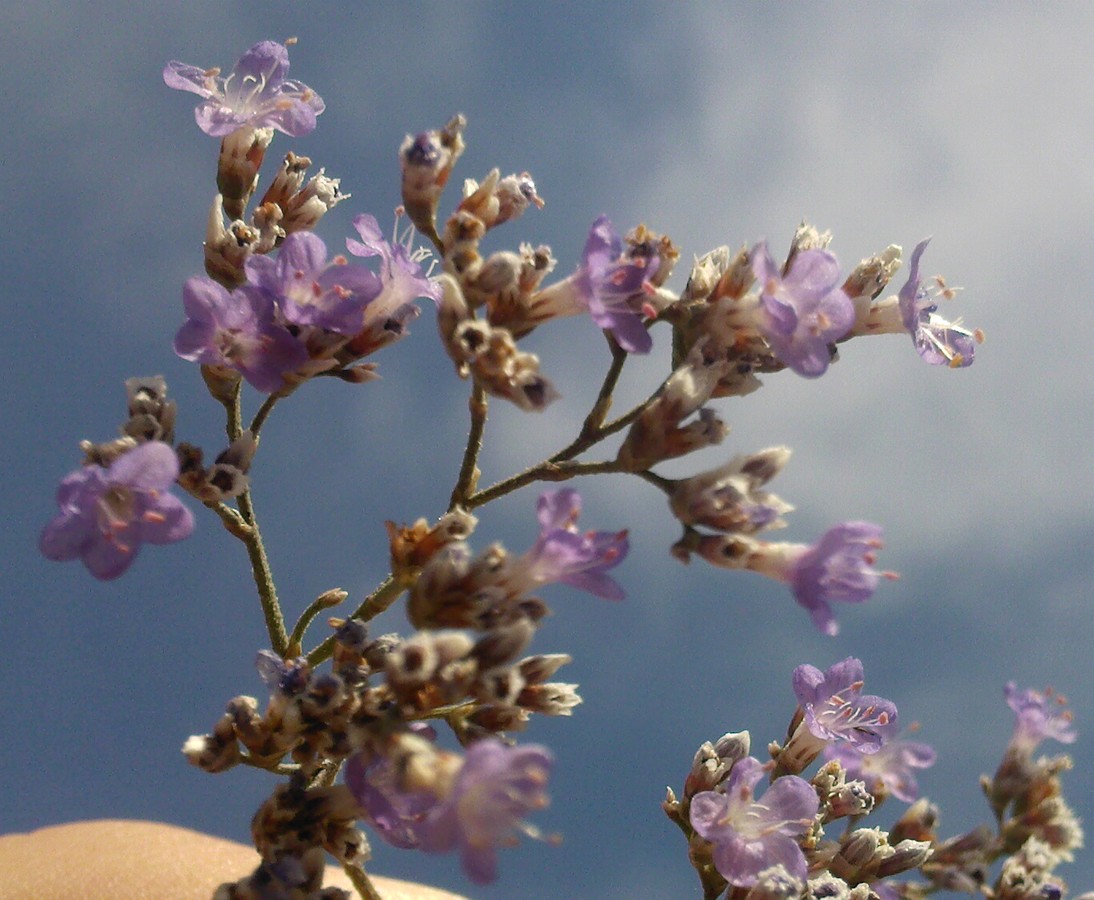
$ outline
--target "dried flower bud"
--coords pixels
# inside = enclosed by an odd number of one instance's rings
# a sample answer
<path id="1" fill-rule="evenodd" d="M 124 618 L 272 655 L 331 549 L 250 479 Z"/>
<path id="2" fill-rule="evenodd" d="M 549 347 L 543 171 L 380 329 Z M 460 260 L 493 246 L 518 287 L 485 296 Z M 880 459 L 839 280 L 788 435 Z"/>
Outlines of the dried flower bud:
<path id="1" fill-rule="evenodd" d="M 280 227 L 286 235 L 301 231 L 311 231 L 328 211 L 352 195 L 339 191 L 340 180 L 327 177 L 323 168 L 310 179 L 304 187 L 286 200 L 282 208 L 284 215 L 280 223 Z"/>
<path id="2" fill-rule="evenodd" d="M 466 146 L 461 135 L 467 120 L 457 113 L 444 128 L 421 133 L 414 137 L 407 135 L 399 149 L 399 157 L 402 169 L 402 197 L 408 216 L 418 229 L 436 243 L 440 243 L 436 230 L 436 212 L 441 194 L 451 174 L 452 168 Z"/>
<path id="3" fill-rule="evenodd" d="M 233 131 L 222 139 L 218 162 L 217 187 L 224 200 L 224 207 L 231 219 L 243 218 L 247 203 L 258 183 L 258 172 L 262 164 L 265 153 L 273 138 L 273 128 L 257 128 L 245 126 Z"/>
<path id="4" fill-rule="evenodd" d="M 205 241 L 203 245 L 205 271 L 208 275 L 230 291 L 247 281 L 243 265 L 254 251 L 260 239 L 260 232 L 238 218 L 224 226 L 224 198 L 219 193 L 214 199 L 207 222 Z"/>

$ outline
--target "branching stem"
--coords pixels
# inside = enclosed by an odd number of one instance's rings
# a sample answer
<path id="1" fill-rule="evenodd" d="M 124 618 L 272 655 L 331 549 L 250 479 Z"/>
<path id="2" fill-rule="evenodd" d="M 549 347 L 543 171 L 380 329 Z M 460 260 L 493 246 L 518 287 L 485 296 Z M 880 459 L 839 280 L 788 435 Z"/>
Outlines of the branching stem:
<path id="1" fill-rule="evenodd" d="M 488 409 L 487 395 L 481 386 L 475 382 L 469 401 L 470 424 L 467 442 L 457 482 L 452 492 L 448 509 L 452 510 L 458 506 L 465 506 L 466 498 L 476 489 L 479 473 L 477 461 L 483 443 L 483 437 Z"/>
<path id="2" fill-rule="evenodd" d="M 359 606 L 349 617 L 366 622 L 388 609 L 399 595 L 403 593 L 405 587 L 389 574 L 372 593 L 365 598 Z M 307 661 L 314 667 L 332 656 L 334 637 L 330 636 L 307 654 Z"/>

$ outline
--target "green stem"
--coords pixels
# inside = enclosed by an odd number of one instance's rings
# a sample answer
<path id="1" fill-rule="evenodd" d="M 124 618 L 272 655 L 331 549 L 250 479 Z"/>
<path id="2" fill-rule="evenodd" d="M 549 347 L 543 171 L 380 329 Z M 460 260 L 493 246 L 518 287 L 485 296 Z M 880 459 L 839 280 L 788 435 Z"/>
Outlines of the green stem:
<path id="1" fill-rule="evenodd" d="M 252 573 L 259 597 L 272 650 L 280 656 L 284 657 L 288 649 L 288 639 L 284 619 L 277 596 L 272 574 L 256 518 L 250 491 L 246 490 L 238 498 L 239 511 L 250 529 L 243 538 L 251 565 Z"/>
<path id="2" fill-rule="evenodd" d="M 238 511 L 221 502 L 206 503 L 207 507 L 216 513 L 229 533 L 245 543 L 249 538 L 251 527 L 243 518 Z"/>
<path id="3" fill-rule="evenodd" d="M 469 401 L 470 424 L 468 438 L 458 478 L 451 495 L 448 510 L 452 510 L 458 506 L 463 506 L 469 494 L 474 491 L 480 474 L 477 468 L 477 459 L 482 448 L 484 432 L 488 409 L 487 395 L 481 386 L 475 382 Z"/>
<path id="4" fill-rule="evenodd" d="M 559 482 L 583 475 L 606 474 L 615 473 L 624 471 L 616 460 L 586 463 L 569 461 L 555 463 L 552 459 L 538 464 L 471 495 L 466 498 L 465 507 L 470 510 L 493 501 L 531 483 L 538 481 Z"/>
<path id="5" fill-rule="evenodd" d="M 229 443 L 235 441 L 242 432 L 242 409 L 241 396 L 242 380 L 237 381 L 230 397 L 226 400 L 221 400 L 226 412 L 226 432 Z"/>
<path id="6" fill-rule="evenodd" d="M 260 430 L 276 404 L 279 398 L 274 395 L 269 395 L 260 407 L 251 423 L 250 430 L 257 441 Z"/>
<path id="7" fill-rule="evenodd" d="M 317 615 L 322 611 L 336 606 L 346 598 L 348 592 L 337 590 L 323 593 L 306 608 L 299 618 L 288 640 L 288 650 L 290 658 L 301 655 L 301 646 L 305 632 Z"/>
<path id="8" fill-rule="evenodd" d="M 397 597 L 403 593 L 405 586 L 396 581 L 394 577 L 389 574 L 349 617 L 358 619 L 367 622 L 390 607 Z M 307 661 L 313 667 L 320 664 L 332 655 L 335 637 L 331 636 L 320 643 L 317 647 L 307 654 Z"/>

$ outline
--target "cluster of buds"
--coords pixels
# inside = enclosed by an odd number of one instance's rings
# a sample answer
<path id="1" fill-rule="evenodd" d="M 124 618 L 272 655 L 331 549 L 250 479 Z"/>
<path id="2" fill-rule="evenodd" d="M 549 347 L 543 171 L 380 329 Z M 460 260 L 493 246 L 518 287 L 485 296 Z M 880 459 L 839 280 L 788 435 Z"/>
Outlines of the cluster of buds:
<path id="1" fill-rule="evenodd" d="M 338 179 L 329 178 L 323 169 L 306 181 L 306 174 L 312 160 L 289 151 L 270 185 L 252 211 L 249 224 L 245 219 L 247 207 L 258 184 L 259 172 L 274 133 L 273 127 L 258 128 L 246 124 L 224 136 L 221 143 L 216 179 L 218 192 L 214 199 L 208 220 L 204 250 L 206 272 L 231 290 L 245 281 L 244 263 L 251 254 L 265 254 L 278 246 L 289 233 L 312 230 L 326 212 L 351 195 L 340 193 Z"/>
<path id="2" fill-rule="evenodd" d="M 125 383 L 128 417 L 120 427 L 121 437 L 98 445 L 84 440 L 80 445 L 85 457 L 85 465 L 108 466 L 124 454 L 143 444 L 154 442 L 170 446 L 175 445 L 176 402 L 167 397 L 167 384 L 162 376 L 128 378 Z M 198 446 L 180 441 L 175 447 L 178 464 L 176 479 L 178 485 L 203 503 L 211 504 L 236 497 L 247 489 L 249 469 L 257 448 L 257 441 L 250 431 L 245 430 L 218 453 L 211 465 L 204 465 L 204 451 Z"/>
<path id="3" fill-rule="evenodd" d="M 308 787 L 301 775 L 295 774 L 286 785 L 280 785 L 260 808 L 252 821 L 252 836 L 262 860 L 254 872 L 234 883 L 220 885 L 213 900 L 264 900 L 274 897 L 290 900 L 350 900 L 352 894 L 339 888 L 322 888 L 327 852 L 347 868 L 353 868 L 368 860 L 370 852 L 366 837 L 355 825 L 360 811 L 352 794 L 345 785 Z"/>
<path id="4" fill-rule="evenodd" d="M 483 757 L 504 768 L 534 763 L 545 771 L 550 759 L 540 747 L 508 748 L 493 736 L 523 727 L 532 712 L 566 716 L 580 700 L 575 685 L 547 681 L 571 657 L 561 654 L 517 658 L 534 633 L 528 622 L 496 628 L 475 639 L 460 631 L 421 631 L 406 640 L 390 634 L 370 641 L 364 624 L 353 619 L 337 623 L 331 672 L 317 673 L 302 657 L 288 662 L 265 650 L 259 654 L 258 666 L 272 693 L 264 714 L 253 697 L 235 697 L 210 734 L 191 737 L 182 748 L 190 762 L 208 772 L 220 772 L 241 763 L 291 772 L 289 785 L 279 787 L 258 812 L 252 830 L 265 867 L 289 866 L 291 873 L 307 871 L 312 852 L 320 847 L 349 867 L 364 861 L 368 845 L 353 823 L 360 818 L 370 822 L 384 839 L 398 846 L 419 845 L 439 852 L 453 848 L 428 829 L 420 797 L 430 796 L 431 821 L 459 814 L 444 810 L 463 792 L 472 790 Z M 435 747 L 432 732 L 422 720 L 444 718 L 468 749 L 467 757 Z M 490 826 L 502 838 L 517 824 L 513 816 L 545 804 L 539 777 L 524 806 L 509 804 L 503 817 Z M 465 856 L 465 867 L 485 878 L 484 860 Z M 326 784 L 348 762 L 345 785 Z M 480 808 L 465 827 L 484 827 Z M 395 823 L 389 813 L 393 803 L 404 811 Z M 402 796 L 420 798 L 402 808 Z"/>
<path id="5" fill-rule="evenodd" d="M 714 411 L 703 405 L 711 398 L 713 390 L 728 369 L 728 362 L 722 357 L 709 353 L 704 343 L 695 348 L 682 365 L 675 369 L 651 400 L 647 402 L 631 427 L 618 452 L 617 461 L 627 471 L 644 471 L 659 462 L 684 455 L 721 442 L 729 430 Z M 684 424 L 696 412 L 696 418 Z"/>
<path id="6" fill-rule="evenodd" d="M 441 298 L 438 311 L 438 325 L 443 345 L 461 377 L 472 376 L 476 384 L 489 394 L 506 399 L 525 411 L 540 411 L 559 395 L 550 381 L 540 374 L 538 355 L 519 350 L 510 331 L 473 316 L 455 279 L 446 274 L 440 276 Z"/>

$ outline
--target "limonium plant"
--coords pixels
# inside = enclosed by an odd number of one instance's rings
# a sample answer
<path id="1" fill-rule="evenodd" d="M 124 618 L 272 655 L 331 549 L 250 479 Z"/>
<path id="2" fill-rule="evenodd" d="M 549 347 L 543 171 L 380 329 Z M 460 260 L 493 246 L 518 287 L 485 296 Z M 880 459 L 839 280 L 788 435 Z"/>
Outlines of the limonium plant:
<path id="1" fill-rule="evenodd" d="M 973 363 L 982 334 L 941 316 L 955 289 L 923 272 L 927 240 L 917 242 L 902 280 L 903 250 L 894 244 L 848 268 L 836 258 L 830 234 L 805 223 L 795 229 L 785 258 L 762 240 L 696 255 L 680 291 L 668 287 L 681 255 L 674 241 L 641 225 L 622 235 L 608 217 L 590 210 L 581 257 L 559 267 L 550 248 L 519 241 L 519 219 L 545 204 L 531 175 L 490 172 L 456 190 L 448 184 L 466 144 L 463 116 L 408 136 L 396 152 L 402 179 L 394 227 L 363 210 L 349 235 L 318 235 L 326 211 L 350 197 L 309 159 L 289 150 L 278 165 L 265 163 L 276 131 L 295 139 L 315 130 L 326 105 L 314 89 L 289 77 L 288 46 L 265 40 L 246 51 L 229 73 L 170 61 L 162 73 L 167 86 L 199 95 L 195 122 L 219 144 L 201 274 L 185 281 L 173 350 L 197 369 L 225 417 L 226 443 L 209 451 L 176 438 L 176 407 L 161 376 L 130 378 L 119 438 L 81 444 L 83 463 L 59 485 L 56 515 L 40 535 L 41 552 L 55 561 L 78 560 L 99 580 L 124 576 L 145 545 L 184 541 L 196 527 L 191 505 L 216 518 L 246 553 L 270 643 L 253 651 L 268 697 L 239 696 L 182 748 L 187 761 L 213 775 L 243 764 L 270 772 L 272 789 L 251 823 L 260 866 L 216 891 L 216 898 L 340 898 L 348 893 L 322 884 L 328 857 L 343 867 L 362 897 L 378 898 L 365 864 L 400 850 L 452 855 L 473 884 L 495 881 L 517 836 L 549 840 L 531 821 L 548 804 L 553 760 L 549 748 L 517 739 L 532 716 L 570 716 L 581 701 L 577 685 L 557 679 L 571 656 L 532 649 L 547 606 L 536 591 L 555 582 L 612 602 L 625 600 L 614 572 L 628 557 L 628 530 L 587 509 L 571 483 L 581 476 L 626 473 L 660 491 L 681 529 L 670 555 L 773 578 L 822 633 L 835 636 L 842 604 L 863 604 L 893 574 L 878 567 L 883 535 L 879 524 L 846 520 L 805 541 L 771 540 L 794 507 L 768 489 L 791 456 L 783 445 L 741 453 L 714 469 L 675 479 L 656 471 L 662 463 L 720 443 L 728 431 L 716 402 L 757 392 L 761 376 L 819 379 L 851 338 L 896 333 L 926 364 L 960 369 Z M 702 744 L 662 802 L 705 898 L 916 897 L 943 890 L 999 897 L 1061 897 L 1067 889 L 1054 870 L 1082 844 L 1082 830 L 1061 794 L 1068 757 L 1036 755 L 1043 741 L 1071 742 L 1076 735 L 1062 697 L 1008 683 L 1004 694 L 1017 722 L 996 773 L 981 780 L 993 822 L 963 834 L 942 835 L 938 807 L 919 795 L 915 772 L 935 763 L 934 749 L 909 738 L 894 701 L 866 693 L 862 662 L 851 656 L 823 671 L 805 662 L 787 674 L 788 733 L 760 749 L 743 729 Z M 355 603 L 340 589 L 319 595 L 290 625 L 279 601 L 252 500 L 251 469 L 265 424 L 279 403 L 305 402 L 313 379 L 339 378 L 349 390 L 375 390 L 377 354 L 405 338 L 423 311 L 438 329 L 404 345 L 451 358 L 453 403 L 468 404 L 469 422 L 448 505 L 408 524 L 386 523 L 390 574 Z M 579 432 L 547 459 L 483 486 L 478 462 L 491 403 L 511 404 L 533 416 L 551 403 L 577 403 L 585 414 Z M 566 362 L 561 348 L 544 362 L 520 345 L 526 335 L 573 315 L 604 333 L 604 379 L 590 398 L 561 398 L 548 375 Z M 497 498 L 530 488 L 526 512 L 540 530 L 530 547 L 475 544 L 476 515 Z M 669 361 L 659 388 L 628 411 L 613 413 L 612 400 L 632 355 L 650 353 L 657 342 Z M 370 622 L 398 602 L 405 609 L 406 634 L 374 634 Z M 480 242 L 492 231 L 509 236 L 504 249 L 483 255 Z M 886 802 L 902 804 L 883 828 L 874 813 Z"/>

